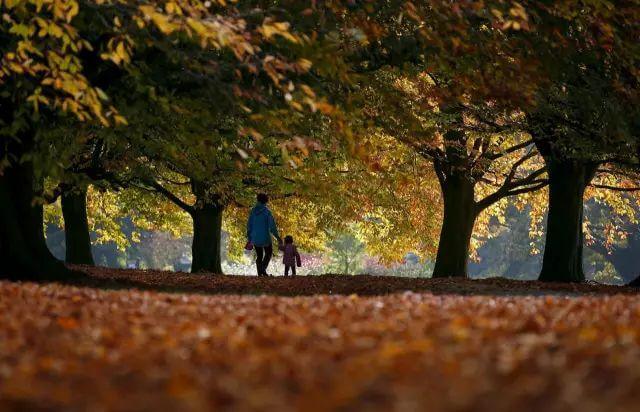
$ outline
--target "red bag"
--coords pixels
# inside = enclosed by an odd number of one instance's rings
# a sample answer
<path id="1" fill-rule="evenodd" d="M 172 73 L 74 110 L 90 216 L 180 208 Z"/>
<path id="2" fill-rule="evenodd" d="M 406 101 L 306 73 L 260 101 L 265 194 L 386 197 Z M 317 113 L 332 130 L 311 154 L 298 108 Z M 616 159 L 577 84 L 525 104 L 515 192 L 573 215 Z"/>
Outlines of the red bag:
<path id="1" fill-rule="evenodd" d="M 245 250 L 249 251 L 253 250 L 254 246 L 252 242 L 250 241 L 248 241 L 245 246 Z"/>

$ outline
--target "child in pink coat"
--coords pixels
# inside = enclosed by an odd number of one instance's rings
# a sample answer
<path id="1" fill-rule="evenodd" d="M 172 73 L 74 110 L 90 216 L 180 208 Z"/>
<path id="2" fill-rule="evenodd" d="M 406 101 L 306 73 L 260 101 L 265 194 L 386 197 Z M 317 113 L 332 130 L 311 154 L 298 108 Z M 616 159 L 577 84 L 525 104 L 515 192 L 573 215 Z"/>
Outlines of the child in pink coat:
<path id="1" fill-rule="evenodd" d="M 289 235 L 285 237 L 285 243 L 280 245 L 280 249 L 283 253 L 283 263 L 285 266 L 285 271 L 284 276 L 288 276 L 289 270 L 291 270 L 292 276 L 296 276 L 296 265 L 301 268 L 301 258 L 297 250 L 297 247 L 294 245 L 292 236 Z"/>

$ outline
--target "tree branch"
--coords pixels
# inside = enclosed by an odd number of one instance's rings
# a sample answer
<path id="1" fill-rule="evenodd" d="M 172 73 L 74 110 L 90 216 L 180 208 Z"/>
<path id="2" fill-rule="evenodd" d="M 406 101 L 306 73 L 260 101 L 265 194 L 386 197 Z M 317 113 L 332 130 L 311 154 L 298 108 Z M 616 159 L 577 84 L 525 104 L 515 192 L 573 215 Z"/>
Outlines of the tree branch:
<path id="1" fill-rule="evenodd" d="M 152 189 L 147 188 L 138 186 L 139 188 L 157 192 L 182 209 L 187 213 L 192 214 L 195 212 L 195 208 L 185 202 L 176 195 L 156 181 L 152 180 L 147 182 L 151 187 Z"/>
<path id="2" fill-rule="evenodd" d="M 609 190 L 623 192 L 633 192 L 640 191 L 640 187 L 620 187 L 608 185 L 600 184 L 591 184 L 588 186 L 596 188 Z"/>
<path id="3" fill-rule="evenodd" d="M 67 189 L 66 185 L 63 183 L 59 183 L 53 190 L 50 194 L 46 193 L 43 196 L 44 202 L 48 205 L 55 203 L 58 199 Z"/>
<path id="4" fill-rule="evenodd" d="M 490 160 L 496 160 L 508 154 L 515 152 L 528 146 L 534 143 L 533 139 L 528 140 L 510 147 L 501 152 L 488 154 L 484 157 Z"/>
<path id="5" fill-rule="evenodd" d="M 546 172 L 546 167 L 542 167 L 523 178 L 515 180 L 511 180 L 515 174 L 515 170 L 512 174 L 510 170 L 510 172 L 502 186 L 497 190 L 476 203 L 477 211 L 482 211 L 495 203 L 506 197 L 532 192 L 540 189 L 548 184 L 548 179 L 537 179 Z M 512 170 L 518 169 L 514 163 L 515 169 L 512 166 Z M 524 160 L 528 156 L 525 156 L 519 160 Z M 521 165 L 523 161 L 519 163 Z"/>
<path id="6" fill-rule="evenodd" d="M 509 191 L 507 195 L 508 196 L 513 196 L 521 194 L 533 192 L 541 189 L 548 185 L 548 180 L 544 179 L 546 180 L 541 180 L 539 181 L 540 183 L 536 185 L 532 186 L 525 187 L 518 189 Z"/>

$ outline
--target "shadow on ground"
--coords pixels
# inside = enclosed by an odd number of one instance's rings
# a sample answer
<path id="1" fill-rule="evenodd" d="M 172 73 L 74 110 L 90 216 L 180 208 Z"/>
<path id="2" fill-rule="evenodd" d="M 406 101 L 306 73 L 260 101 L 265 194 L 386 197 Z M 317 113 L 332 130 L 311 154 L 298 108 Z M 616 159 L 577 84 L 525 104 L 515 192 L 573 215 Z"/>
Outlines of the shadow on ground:
<path id="1" fill-rule="evenodd" d="M 640 290 L 634 288 L 591 283 L 575 284 L 553 284 L 534 281 L 522 281 L 503 278 L 479 279 L 434 279 L 360 275 L 354 276 L 328 274 L 320 276 L 277 277 L 261 278 L 253 276 L 233 276 L 209 274 L 194 274 L 153 270 L 133 270 L 102 268 L 75 265 L 74 269 L 88 276 L 72 283 L 76 285 L 108 289 L 136 289 L 175 293 L 294 296 L 327 295 L 349 295 L 374 296 L 408 291 L 438 294 L 507 296 L 541 296 L 552 295 L 569 296 L 592 295 L 638 294 Z"/>

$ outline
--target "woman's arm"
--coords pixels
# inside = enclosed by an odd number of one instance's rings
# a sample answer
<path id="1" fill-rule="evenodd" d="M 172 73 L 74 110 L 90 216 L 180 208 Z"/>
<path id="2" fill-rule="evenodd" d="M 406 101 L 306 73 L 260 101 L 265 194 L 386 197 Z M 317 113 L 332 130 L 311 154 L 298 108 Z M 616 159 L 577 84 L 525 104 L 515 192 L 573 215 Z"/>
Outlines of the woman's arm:
<path id="1" fill-rule="evenodd" d="M 275 220 L 271 212 L 269 210 L 269 230 L 273 236 L 277 239 L 279 243 L 282 243 L 282 240 L 278 232 L 278 231 Z"/>

